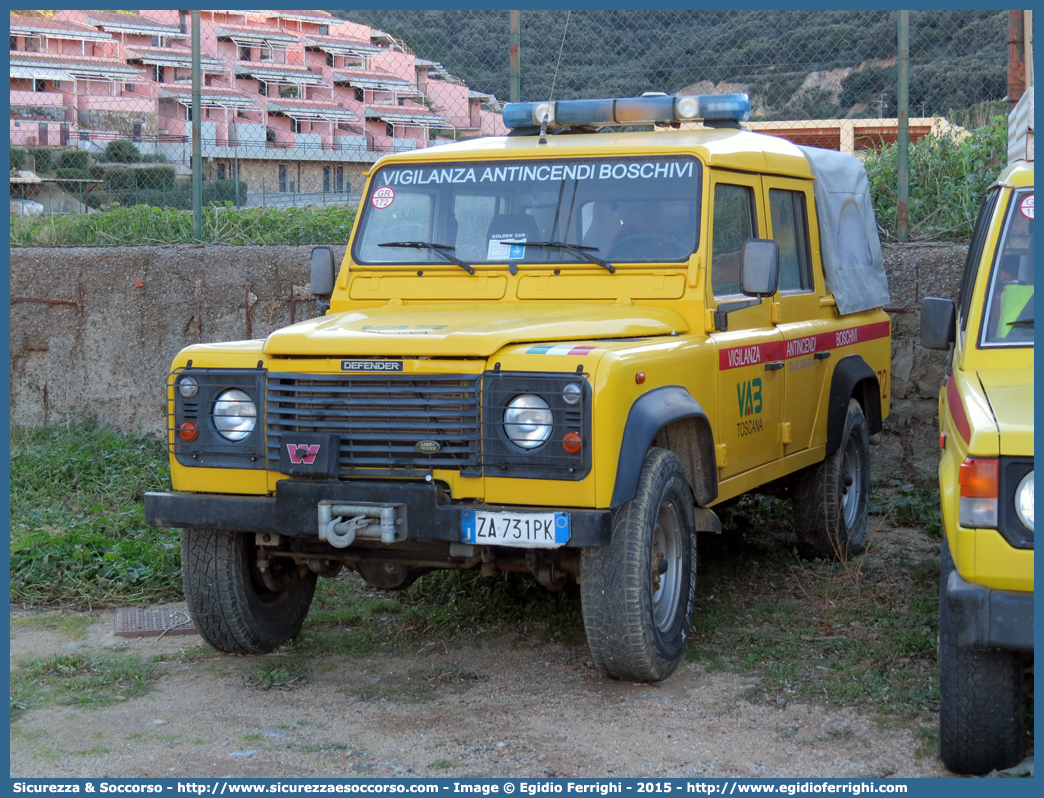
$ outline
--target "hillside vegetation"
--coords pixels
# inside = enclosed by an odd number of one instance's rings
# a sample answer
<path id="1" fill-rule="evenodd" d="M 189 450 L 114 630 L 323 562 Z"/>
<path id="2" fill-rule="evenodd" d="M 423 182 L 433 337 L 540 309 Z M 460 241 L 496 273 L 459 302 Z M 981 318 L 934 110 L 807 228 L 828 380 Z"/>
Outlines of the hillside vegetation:
<path id="1" fill-rule="evenodd" d="M 697 90 L 749 91 L 757 118 L 770 119 L 895 116 L 897 11 L 730 11 L 622 10 L 592 11 L 524 10 L 520 12 L 520 50 L 521 100 L 547 99 L 554 82 L 554 98 L 634 96 L 652 90 L 674 93 L 697 84 Z M 985 101 L 1002 99 L 1006 93 L 1007 11 L 912 11 L 910 15 L 910 115 L 947 115 Z M 509 64 L 509 12 L 460 10 L 331 10 L 332 14 L 384 30 L 407 45 L 417 56 L 439 62 L 470 87 L 508 100 Z"/>

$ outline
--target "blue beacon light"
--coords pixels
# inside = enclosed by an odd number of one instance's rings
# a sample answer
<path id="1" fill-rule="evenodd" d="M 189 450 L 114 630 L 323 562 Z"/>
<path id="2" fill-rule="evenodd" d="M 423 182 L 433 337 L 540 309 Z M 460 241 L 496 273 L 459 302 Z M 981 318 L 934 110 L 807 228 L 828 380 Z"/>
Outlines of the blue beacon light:
<path id="1" fill-rule="evenodd" d="M 509 129 L 538 127 L 546 121 L 548 128 L 559 127 L 691 122 L 698 121 L 721 121 L 744 122 L 750 117 L 750 102 L 747 94 L 728 94 L 724 95 L 694 95 L 678 96 L 654 95 L 635 98 L 574 100 L 553 102 L 506 103 L 503 109 L 503 121 Z"/>

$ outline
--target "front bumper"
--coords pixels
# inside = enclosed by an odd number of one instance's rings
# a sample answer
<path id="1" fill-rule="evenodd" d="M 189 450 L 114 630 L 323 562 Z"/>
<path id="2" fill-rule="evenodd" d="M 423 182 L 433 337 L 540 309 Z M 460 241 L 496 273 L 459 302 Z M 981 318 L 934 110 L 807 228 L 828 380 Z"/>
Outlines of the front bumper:
<path id="1" fill-rule="evenodd" d="M 462 542 L 462 511 L 479 509 L 529 511 L 560 511 L 569 513 L 571 535 L 566 547 L 604 546 L 611 541 L 611 510 L 575 510 L 566 508 L 512 507 L 450 503 L 441 498 L 435 485 L 401 481 L 395 482 L 285 479 L 277 482 L 275 496 L 254 496 L 149 492 L 144 497 L 146 524 L 162 527 L 215 529 L 246 532 L 275 533 L 291 537 L 318 539 L 318 503 L 332 501 L 345 504 L 405 504 L 408 521 L 407 540 Z"/>
<path id="2" fill-rule="evenodd" d="M 998 590 L 965 581 L 955 569 L 948 576 L 945 591 L 945 598 L 958 645 L 965 648 L 1000 648 L 1010 650 L 1033 651 L 1033 593 Z"/>

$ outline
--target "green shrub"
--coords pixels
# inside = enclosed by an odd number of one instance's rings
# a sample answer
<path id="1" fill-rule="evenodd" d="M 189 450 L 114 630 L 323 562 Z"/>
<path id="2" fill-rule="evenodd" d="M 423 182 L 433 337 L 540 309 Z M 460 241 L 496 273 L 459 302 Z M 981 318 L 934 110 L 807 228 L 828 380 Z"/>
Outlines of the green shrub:
<path id="1" fill-rule="evenodd" d="M 62 179 L 66 179 L 70 180 L 74 179 L 78 180 L 91 179 L 91 174 L 87 169 L 71 168 L 59 168 L 55 170 L 55 177 Z"/>
<path id="2" fill-rule="evenodd" d="M 55 154 L 54 150 L 48 147 L 35 147 L 28 150 L 33 156 L 35 163 L 35 170 L 38 174 L 46 172 L 51 172 L 53 168 L 53 158 Z"/>
<path id="3" fill-rule="evenodd" d="M 104 169 L 102 178 L 105 182 L 105 186 L 110 192 L 125 191 L 130 191 L 136 188 L 136 179 L 135 170 L 129 167 L 108 167 Z"/>
<path id="4" fill-rule="evenodd" d="M 108 143 L 104 154 L 107 161 L 117 163 L 140 162 L 141 155 L 138 149 L 131 141 L 124 139 L 118 139 Z"/>
<path id="5" fill-rule="evenodd" d="M 136 188 L 141 189 L 154 189 L 169 190 L 175 187 L 175 171 L 173 167 L 155 166 L 135 170 L 136 180 Z"/>
<path id="6" fill-rule="evenodd" d="M 148 154 L 140 156 L 140 163 L 167 163 L 167 157 L 161 153 L 156 153 L 152 154 Z"/>
<path id="7" fill-rule="evenodd" d="M 1006 117 L 997 116 L 959 142 L 951 135 L 927 136 L 909 146 L 909 222 L 911 239 L 959 240 L 969 237 L 987 189 L 1005 165 L 1007 156 Z M 896 227 L 898 146 L 894 144 L 868 153 L 865 160 L 877 221 L 886 238 L 896 238 Z"/>
<path id="8" fill-rule="evenodd" d="M 10 168 L 13 170 L 20 170 L 24 168 L 27 153 L 26 150 L 19 148 L 11 148 L 10 153 Z"/>
<path id="9" fill-rule="evenodd" d="M 222 205 L 228 202 L 235 203 L 237 198 L 236 193 L 236 180 L 217 180 L 203 186 L 203 200 L 205 204 L 217 203 Z M 239 181 L 238 199 L 241 204 L 247 200 L 247 185 L 245 181 Z"/>
<path id="10" fill-rule="evenodd" d="M 192 215 L 188 208 L 188 189 L 178 188 L 168 194 L 167 200 L 184 198 L 186 210 L 138 205 L 131 207 L 112 207 L 115 203 L 126 204 L 127 198 L 143 195 L 149 192 L 122 192 L 107 194 L 102 190 L 87 194 L 86 203 L 95 208 L 107 205 L 108 209 L 98 213 L 49 219 L 17 218 L 11 220 L 11 243 L 15 246 L 71 246 L 153 244 L 192 244 Z M 236 245 L 337 243 L 347 241 L 357 213 L 356 208 L 343 205 L 332 205 L 327 207 L 293 208 L 216 209 L 203 207 L 203 241 Z"/>
<path id="11" fill-rule="evenodd" d="M 90 168 L 90 157 L 87 152 L 78 150 L 69 150 L 61 153 L 57 165 L 60 170 L 80 170 L 85 171 Z"/>

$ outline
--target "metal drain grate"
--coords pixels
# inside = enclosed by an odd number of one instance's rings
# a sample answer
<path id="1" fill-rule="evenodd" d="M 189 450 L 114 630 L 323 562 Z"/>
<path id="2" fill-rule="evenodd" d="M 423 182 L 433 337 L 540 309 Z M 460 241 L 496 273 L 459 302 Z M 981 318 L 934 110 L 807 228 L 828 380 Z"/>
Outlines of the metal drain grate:
<path id="1" fill-rule="evenodd" d="M 159 609 L 116 608 L 114 635 L 129 637 L 198 634 L 184 605 Z"/>

